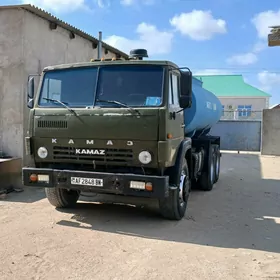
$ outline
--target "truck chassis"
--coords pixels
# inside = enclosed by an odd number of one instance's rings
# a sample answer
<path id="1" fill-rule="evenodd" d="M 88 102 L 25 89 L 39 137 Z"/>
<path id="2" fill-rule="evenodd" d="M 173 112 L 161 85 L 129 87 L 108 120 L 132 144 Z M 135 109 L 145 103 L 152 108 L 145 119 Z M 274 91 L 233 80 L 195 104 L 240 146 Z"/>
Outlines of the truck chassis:
<path id="1" fill-rule="evenodd" d="M 168 219 L 177 220 L 182 219 L 185 213 L 191 189 L 199 189 L 205 191 L 211 191 L 214 184 L 219 180 L 220 164 L 220 137 L 210 136 L 204 136 L 199 138 L 185 138 L 182 142 L 177 155 L 177 159 L 175 165 L 164 172 L 163 176 L 154 176 L 126 173 L 116 173 L 94 172 L 75 170 L 44 168 L 23 168 L 23 179 L 24 185 L 29 186 L 44 187 L 46 190 L 46 195 L 50 203 L 54 206 L 60 208 L 73 207 L 77 202 L 82 191 L 88 192 L 134 196 L 159 199 L 159 206 L 162 216 Z M 88 186 L 76 185 L 73 179 L 77 177 L 81 177 L 88 181 L 92 178 L 98 178 L 102 179 L 104 183 L 102 187 L 96 186 Z M 145 189 L 140 189 L 131 188 L 130 182 L 146 182 Z M 48 180 L 38 182 L 38 176 L 45 176 Z M 32 179 L 37 177 L 37 181 Z"/>

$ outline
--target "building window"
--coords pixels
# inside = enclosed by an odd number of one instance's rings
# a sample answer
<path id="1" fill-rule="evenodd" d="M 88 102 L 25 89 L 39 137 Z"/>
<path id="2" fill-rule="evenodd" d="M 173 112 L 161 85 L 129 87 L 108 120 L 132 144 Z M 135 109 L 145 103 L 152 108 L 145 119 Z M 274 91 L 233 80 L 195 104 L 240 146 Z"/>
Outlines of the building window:
<path id="1" fill-rule="evenodd" d="M 251 112 L 252 106 L 250 105 L 238 105 L 238 116 L 241 117 L 249 117 L 251 116 Z"/>
<path id="2" fill-rule="evenodd" d="M 225 113 L 224 115 L 225 112 L 224 111 L 225 107 L 226 106 L 222 105 L 222 117 L 224 117 Z"/>

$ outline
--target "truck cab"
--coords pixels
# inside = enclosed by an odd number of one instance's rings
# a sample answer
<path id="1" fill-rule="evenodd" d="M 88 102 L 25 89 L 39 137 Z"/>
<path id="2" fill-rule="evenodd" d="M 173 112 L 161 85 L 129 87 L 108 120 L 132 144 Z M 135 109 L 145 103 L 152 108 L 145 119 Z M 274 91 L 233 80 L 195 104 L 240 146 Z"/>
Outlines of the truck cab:
<path id="1" fill-rule="evenodd" d="M 25 139 L 26 153 L 32 157 L 34 165 L 23 167 L 23 184 L 28 186 L 45 188 L 48 200 L 55 207 L 73 207 L 77 202 L 81 192 L 89 192 L 133 196 L 158 199 L 160 211 L 163 217 L 178 220 L 184 216 L 186 209 L 192 182 L 196 183 L 197 179 L 194 171 L 197 149 L 192 146 L 192 139 L 185 136 L 184 110 L 192 106 L 192 74 L 190 70 L 184 71 L 172 62 L 166 61 L 147 61 L 142 58 L 148 55 L 145 50 L 133 50 L 129 60 L 95 60 L 88 62 L 46 67 L 41 75 L 39 86 L 35 95 L 34 78 L 29 78 L 28 91 L 29 122 L 28 135 Z"/>

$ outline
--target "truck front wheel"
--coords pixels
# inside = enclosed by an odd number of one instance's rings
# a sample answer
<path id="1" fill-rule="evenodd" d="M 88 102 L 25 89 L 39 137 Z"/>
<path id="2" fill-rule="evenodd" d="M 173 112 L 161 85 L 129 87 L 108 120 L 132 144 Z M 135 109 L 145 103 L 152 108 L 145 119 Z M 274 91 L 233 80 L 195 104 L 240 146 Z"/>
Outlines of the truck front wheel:
<path id="1" fill-rule="evenodd" d="M 184 159 L 183 162 L 180 172 L 180 183 L 178 187 L 170 190 L 169 195 L 167 198 L 161 199 L 159 201 L 159 206 L 161 215 L 165 218 L 173 220 L 180 220 L 184 217 L 186 210 L 189 196 L 191 187 L 191 184 L 189 176 L 189 171 L 186 159 Z"/>
<path id="2" fill-rule="evenodd" d="M 45 191 L 47 198 L 51 205 L 55 206 L 57 208 L 61 208 L 74 207 L 76 204 L 79 198 L 80 194 L 80 192 L 75 190 L 70 190 L 59 188 L 45 188 Z"/>

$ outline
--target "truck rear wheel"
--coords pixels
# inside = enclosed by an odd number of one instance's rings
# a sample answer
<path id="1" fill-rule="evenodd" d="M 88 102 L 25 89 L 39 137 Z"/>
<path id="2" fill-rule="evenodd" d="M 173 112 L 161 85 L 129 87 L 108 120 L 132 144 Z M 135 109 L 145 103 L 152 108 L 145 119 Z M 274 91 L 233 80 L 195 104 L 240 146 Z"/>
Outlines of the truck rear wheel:
<path id="1" fill-rule="evenodd" d="M 59 188 L 45 188 L 45 191 L 47 198 L 51 205 L 55 206 L 57 208 L 61 208 L 74 207 L 76 204 L 79 198 L 80 194 L 80 192 L 75 190 L 70 190 Z"/>
<path id="2" fill-rule="evenodd" d="M 159 201 L 159 206 L 161 215 L 165 218 L 173 220 L 180 220 L 184 217 L 186 210 L 189 196 L 191 187 L 191 184 L 189 176 L 189 171 L 186 159 L 184 158 L 181 170 L 180 171 L 180 185 L 175 189 L 174 190 L 170 190 L 169 195 L 167 198 L 161 199 Z"/>
<path id="3" fill-rule="evenodd" d="M 219 145 L 214 145 L 215 155 L 215 174 L 214 185 L 217 181 L 218 183 L 220 171 L 220 157 L 221 157 Z"/>
<path id="4" fill-rule="evenodd" d="M 200 190 L 207 191 L 211 191 L 215 182 L 215 153 L 214 148 L 212 145 L 209 150 L 209 158 L 207 166 L 207 171 L 204 171 L 201 175 L 198 181 L 198 185 Z"/>

